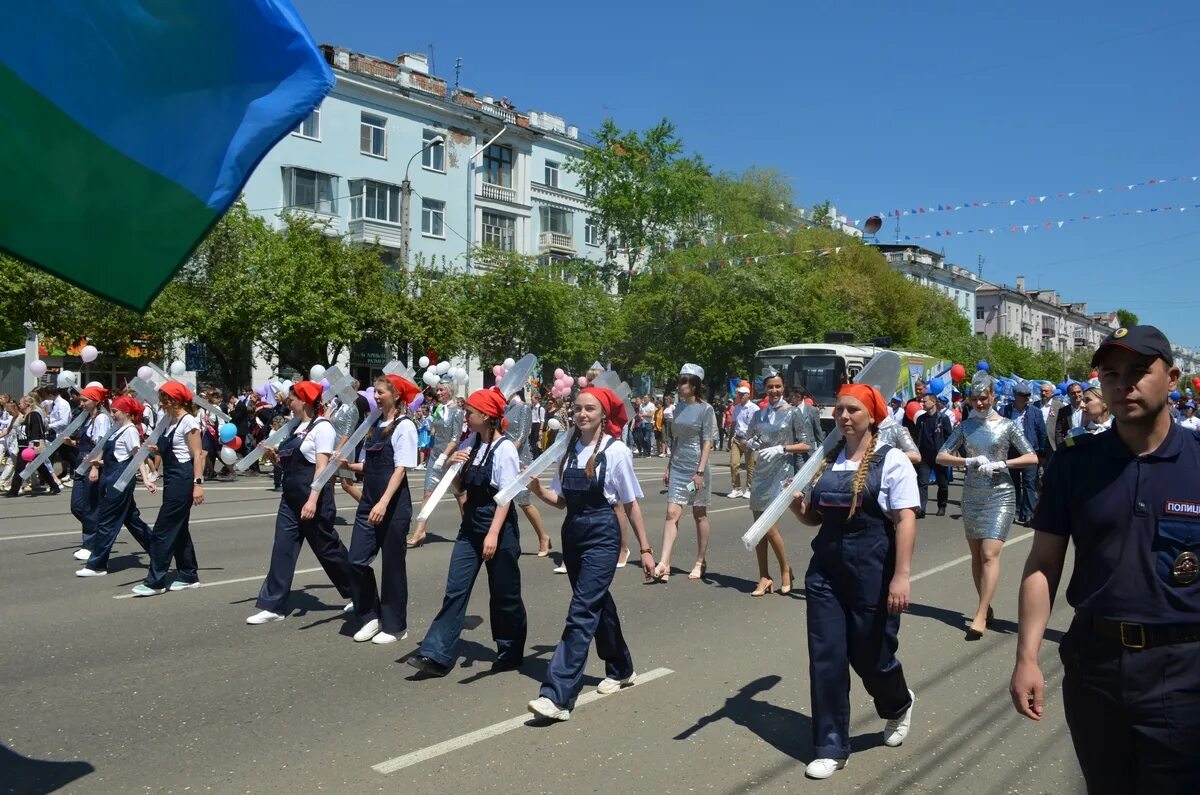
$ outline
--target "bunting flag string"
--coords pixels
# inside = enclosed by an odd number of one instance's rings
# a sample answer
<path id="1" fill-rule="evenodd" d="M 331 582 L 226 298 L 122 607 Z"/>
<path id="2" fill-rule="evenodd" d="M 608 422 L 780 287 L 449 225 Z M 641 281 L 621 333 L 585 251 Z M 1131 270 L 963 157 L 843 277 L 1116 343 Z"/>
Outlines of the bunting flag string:
<path id="1" fill-rule="evenodd" d="M 1127 183 L 1108 188 L 1088 188 L 1080 190 L 1031 195 L 1025 198 L 986 200 L 973 200 L 960 203 L 948 202 L 907 209 L 898 208 L 877 213 L 880 218 L 892 218 L 959 211 L 965 209 L 986 208 L 996 206 L 1007 207 L 1042 204 L 1051 199 L 1064 200 L 1082 196 L 1099 196 L 1106 192 L 1132 191 L 1141 187 L 1154 186 L 1175 183 L 1195 183 L 1200 180 L 1200 176 L 1182 176 L 1157 179 L 1153 178 L 1133 183 Z M 853 226 L 860 226 L 865 219 L 854 219 Z"/>
<path id="2" fill-rule="evenodd" d="M 1184 212 L 1190 209 L 1200 209 L 1200 203 L 1191 205 L 1155 207 L 1098 214 L 1055 220 L 1048 220 L 1040 223 L 1022 224 L 954 230 L 950 229 L 922 235 L 903 235 L 900 240 L 911 241 L 975 234 L 1018 233 L 1026 234 L 1032 231 L 1061 229 L 1067 224 L 1098 221 L 1105 219 L 1162 213 Z"/>
<path id="3" fill-rule="evenodd" d="M 844 247 L 835 247 L 817 248 L 757 255 L 751 255 L 711 260 L 702 260 L 686 263 L 655 263 L 648 266 L 652 269 L 662 268 L 668 270 L 678 267 L 688 267 L 701 266 L 713 268 L 719 268 L 743 264 L 755 264 L 772 258 L 816 255 L 818 257 L 827 256 L 840 253 Z"/>

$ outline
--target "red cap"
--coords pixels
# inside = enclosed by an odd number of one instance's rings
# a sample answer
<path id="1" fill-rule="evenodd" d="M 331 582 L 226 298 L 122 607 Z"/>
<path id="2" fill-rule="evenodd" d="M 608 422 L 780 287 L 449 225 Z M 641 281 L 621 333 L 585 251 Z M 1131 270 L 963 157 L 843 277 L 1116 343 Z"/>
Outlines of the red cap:
<path id="1" fill-rule="evenodd" d="M 422 391 L 414 383 L 398 375 L 388 373 L 385 377 L 399 397 L 405 404 L 409 404 Z"/>
<path id="2" fill-rule="evenodd" d="M 297 382 L 291 388 L 293 393 L 305 403 L 311 405 L 316 405 L 323 393 L 323 389 L 320 384 L 315 382 L 306 380 Z"/>
<path id="3" fill-rule="evenodd" d="M 159 387 L 159 392 L 165 395 L 180 404 L 186 404 L 191 402 L 193 398 L 193 393 L 187 386 L 180 382 L 176 381 L 168 381 Z"/>
<path id="4" fill-rule="evenodd" d="M 503 418 L 507 407 L 507 401 L 502 392 L 495 386 L 489 388 L 477 390 L 467 398 L 466 404 L 489 417 L 502 420 L 500 427 L 503 431 L 507 426 L 507 421 Z"/>
<path id="5" fill-rule="evenodd" d="M 597 398 L 606 416 L 606 423 L 605 432 L 612 437 L 620 438 L 623 428 L 628 421 L 627 411 L 624 402 L 612 390 L 602 387 L 590 386 L 580 390 L 580 394 L 587 393 Z"/>
<path id="6" fill-rule="evenodd" d="M 873 420 L 877 424 L 883 421 L 888 415 L 887 405 L 879 391 L 874 387 L 867 384 L 846 384 L 839 389 L 837 397 L 849 396 L 859 400 L 867 409 Z"/>
<path id="7" fill-rule="evenodd" d="M 101 386 L 89 386 L 80 391 L 82 397 L 98 403 L 104 402 L 108 397 L 108 390 Z"/>

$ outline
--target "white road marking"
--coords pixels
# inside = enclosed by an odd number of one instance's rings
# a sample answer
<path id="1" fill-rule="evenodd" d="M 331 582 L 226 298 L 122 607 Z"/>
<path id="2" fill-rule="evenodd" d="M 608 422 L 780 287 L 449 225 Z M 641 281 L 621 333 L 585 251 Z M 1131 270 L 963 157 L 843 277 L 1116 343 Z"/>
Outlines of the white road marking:
<path id="1" fill-rule="evenodd" d="M 970 554 L 954 559 L 938 566 L 910 577 L 910 583 L 923 578 L 943 571 L 970 560 Z M 1031 531 L 1014 538 L 1008 539 L 1005 544 L 1006 547 L 1026 540 L 1030 538 L 1035 534 Z"/>
<path id="2" fill-rule="evenodd" d="M 265 571 L 264 573 L 252 576 L 226 580 L 209 582 L 201 582 L 198 587 L 203 588 L 262 580 L 266 575 Z M 294 574 L 304 574 L 322 571 L 322 567 L 316 567 L 305 569 L 297 569 Z M 116 595 L 111 598 L 118 599 L 128 599 L 135 598 L 135 594 L 130 594 Z"/>
<path id="3" fill-rule="evenodd" d="M 536 716 L 526 713 L 518 717 L 509 719 L 414 752 L 390 759 L 372 766 L 373 771 L 386 775 L 420 763 L 484 741 L 524 726 Z M 675 673 L 669 668 L 657 668 L 643 674 L 639 674 L 635 685 L 617 692 L 623 692 L 635 689 L 651 681 Z M 606 697 L 593 690 L 579 697 L 576 702 L 575 711 L 585 705 Z"/>

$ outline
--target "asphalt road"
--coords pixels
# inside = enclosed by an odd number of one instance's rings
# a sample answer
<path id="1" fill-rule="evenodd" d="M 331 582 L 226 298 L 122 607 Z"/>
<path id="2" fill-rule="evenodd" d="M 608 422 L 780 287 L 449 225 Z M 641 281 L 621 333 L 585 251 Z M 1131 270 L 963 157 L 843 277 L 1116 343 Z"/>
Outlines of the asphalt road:
<path id="1" fill-rule="evenodd" d="M 585 697 L 566 724 L 530 725 L 526 713 L 562 628 L 570 586 L 537 551 L 533 531 L 523 524 L 523 589 L 531 623 L 527 660 L 521 670 L 492 675 L 485 583 L 476 583 L 460 666 L 445 678 L 421 681 L 402 659 L 412 653 L 440 604 L 457 516 L 448 502 L 431 519 L 429 544 L 409 552 L 410 638 L 393 645 L 356 644 L 349 639 L 358 626 L 307 550 L 301 556 L 289 619 L 262 627 L 245 625 L 267 565 L 277 500 L 265 478 L 245 478 L 234 484 L 212 484 L 191 522 L 205 588 L 144 599 L 124 598 L 144 574 L 145 556 L 125 533 L 117 544 L 107 578 L 74 578 L 80 529 L 69 513 L 68 495 L 0 500 L 0 792 L 405 792 L 830 792 L 1074 793 L 1083 791 L 1062 713 L 1057 641 L 1069 622 L 1070 607 L 1058 604 L 1041 658 L 1048 681 L 1047 717 L 1037 724 L 1017 717 L 1006 694 L 1015 645 L 1017 587 L 1031 531 L 1014 526 L 1002 564 L 997 630 L 975 643 L 964 642 L 965 618 L 975 601 L 957 512 L 920 522 L 911 611 L 903 620 L 899 655 L 917 697 L 912 731 L 902 748 L 884 748 L 871 701 L 856 679 L 852 687 L 854 751 L 847 767 L 825 782 L 805 780 L 802 769 L 812 757 L 803 582 L 811 530 L 785 518 L 785 537 L 800 584 L 793 594 L 751 598 L 757 567 L 738 539 L 750 522 L 748 501 L 714 496 L 708 576 L 700 583 L 686 580 L 696 547 L 691 519 L 684 520 L 670 584 L 645 585 L 636 566 L 619 571 L 613 590 L 642 684 L 604 698 Z M 638 461 L 653 544 L 661 547 L 661 460 Z M 603 665 L 592 655 L 585 694 L 603 677 Z M 159 499 L 137 492 L 144 517 L 152 521 Z M 542 506 L 555 541 L 561 515 Z M 714 472 L 714 485 L 727 490 L 727 469 Z M 350 500 L 340 495 L 342 520 L 353 516 Z"/>

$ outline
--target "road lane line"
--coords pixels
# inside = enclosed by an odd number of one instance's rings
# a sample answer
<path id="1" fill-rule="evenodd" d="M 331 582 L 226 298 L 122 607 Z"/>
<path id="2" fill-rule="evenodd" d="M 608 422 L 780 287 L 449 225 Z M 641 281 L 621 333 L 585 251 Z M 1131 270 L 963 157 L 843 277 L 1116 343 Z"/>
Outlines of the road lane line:
<path id="1" fill-rule="evenodd" d="M 971 555 L 968 554 L 945 563 L 910 577 L 910 583 L 951 568 L 960 564 L 971 560 Z M 1005 547 L 1024 541 L 1030 538 L 1035 534 L 1031 531 L 1015 538 L 1009 539 L 1005 542 Z"/>
<path id="2" fill-rule="evenodd" d="M 209 582 L 201 582 L 198 587 L 202 588 L 213 587 L 217 586 L 263 580 L 266 575 L 266 572 L 252 576 L 226 580 Z M 322 567 L 318 567 L 303 569 L 297 569 L 294 574 L 304 574 L 322 571 Z M 115 599 L 128 599 L 135 598 L 136 594 L 130 594 L 116 595 L 111 598 Z"/>
<path id="3" fill-rule="evenodd" d="M 526 713 L 521 715 L 431 746 L 373 765 L 372 769 L 381 774 L 386 775 L 420 763 L 484 741 L 524 726 L 537 716 Z M 635 689 L 654 680 L 675 672 L 667 668 L 657 668 L 643 674 L 639 674 L 635 685 L 617 692 L 623 692 Z M 593 690 L 579 697 L 575 705 L 576 710 L 599 699 L 607 697 Z"/>

